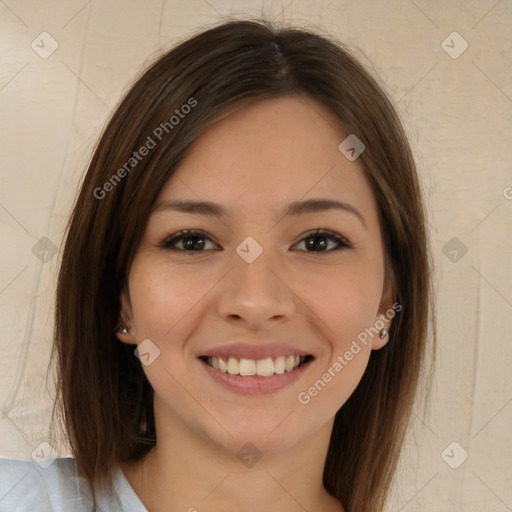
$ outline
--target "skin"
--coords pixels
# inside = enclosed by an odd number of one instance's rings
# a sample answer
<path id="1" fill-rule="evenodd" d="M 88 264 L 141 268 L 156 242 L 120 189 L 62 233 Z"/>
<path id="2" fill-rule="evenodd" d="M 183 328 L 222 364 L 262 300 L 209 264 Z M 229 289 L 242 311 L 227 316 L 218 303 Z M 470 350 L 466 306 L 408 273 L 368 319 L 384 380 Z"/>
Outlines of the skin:
<path id="1" fill-rule="evenodd" d="M 129 274 L 129 293 L 122 296 L 121 321 L 129 326 L 129 333 L 118 338 L 132 345 L 148 338 L 160 349 L 160 356 L 143 369 L 155 391 L 156 446 L 142 462 L 121 464 L 126 477 L 149 511 L 188 510 L 229 512 L 250 509 L 254 511 L 343 511 L 342 505 L 323 488 L 322 473 L 335 414 L 353 392 L 365 371 L 372 350 L 379 350 L 388 340 L 375 336 L 306 406 L 297 401 L 298 393 L 305 391 L 347 351 L 358 334 L 381 318 L 393 303 L 385 278 L 383 250 L 376 201 L 358 160 L 350 162 L 337 148 L 347 135 L 330 111 L 311 98 L 295 96 L 261 101 L 245 107 L 214 124 L 192 145 L 191 150 L 161 191 L 156 203 L 176 198 L 215 201 L 231 212 L 225 217 L 162 210 L 152 214 Z M 201 351 L 239 339 L 288 341 L 316 357 L 296 383 L 269 395 L 240 396 L 215 384 L 196 358 Z M 286 217 L 282 213 L 288 203 L 313 198 L 343 200 L 358 209 L 364 220 L 347 211 L 331 210 Z M 161 248 L 163 240 L 183 229 L 204 230 L 204 250 L 185 252 L 183 240 L 175 244 L 182 252 Z M 347 239 L 352 246 L 335 252 L 336 241 L 320 237 L 328 246 L 315 252 L 305 242 L 317 228 L 327 228 Z M 250 265 L 235 250 L 247 236 L 252 236 L 264 250 Z M 264 455 L 252 468 L 242 464 L 236 454 L 249 441 Z"/>

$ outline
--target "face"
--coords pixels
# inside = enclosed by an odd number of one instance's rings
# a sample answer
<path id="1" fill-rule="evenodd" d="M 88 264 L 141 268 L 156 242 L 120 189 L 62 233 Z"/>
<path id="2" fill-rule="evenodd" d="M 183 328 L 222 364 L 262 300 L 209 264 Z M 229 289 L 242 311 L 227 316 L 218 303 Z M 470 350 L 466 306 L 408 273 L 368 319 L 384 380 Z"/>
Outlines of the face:
<path id="1" fill-rule="evenodd" d="M 236 453 L 249 439 L 261 452 L 288 449 L 331 427 L 334 415 L 357 387 L 372 353 L 388 341 L 373 333 L 384 326 L 389 329 L 391 320 L 382 317 L 392 306 L 385 280 L 383 250 L 375 198 L 358 161 L 349 161 L 337 148 L 346 136 L 333 114 L 319 103 L 307 98 L 289 97 L 261 101 L 241 109 L 213 125 L 195 143 L 161 191 L 129 273 L 129 292 L 122 297 L 124 318 L 130 329 L 129 335 L 117 334 L 123 342 L 139 344 L 145 373 L 155 391 L 155 415 L 158 426 L 167 425 L 193 434 L 202 440 Z M 210 205 L 184 207 L 184 201 L 215 203 Z M 326 207 L 321 201 L 339 202 L 340 207 Z"/>

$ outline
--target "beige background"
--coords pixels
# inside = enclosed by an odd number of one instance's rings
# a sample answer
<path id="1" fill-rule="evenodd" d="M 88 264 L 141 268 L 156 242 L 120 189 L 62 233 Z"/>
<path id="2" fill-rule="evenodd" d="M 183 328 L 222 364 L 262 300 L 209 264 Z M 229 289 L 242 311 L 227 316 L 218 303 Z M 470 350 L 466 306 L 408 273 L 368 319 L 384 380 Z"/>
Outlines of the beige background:
<path id="1" fill-rule="evenodd" d="M 416 155 L 429 206 L 438 293 L 439 352 L 429 411 L 418 405 L 389 511 L 512 511 L 512 164 L 512 0 L 434 1 L 421 0 L 365 1 L 292 0 L 271 2 L 214 0 L 124 1 L 75 0 L 63 1 L 0 1 L 1 49 L 0 83 L 1 133 L 0 235 L 1 239 L 0 303 L 1 348 L 0 371 L 0 456 L 30 459 L 32 451 L 47 440 L 53 387 L 46 385 L 46 371 L 50 352 L 55 278 L 63 231 L 79 181 L 103 126 L 131 81 L 154 57 L 197 28 L 227 17 L 261 16 L 306 26 L 317 25 L 351 46 L 387 90 L 405 122 Z M 52 37 L 59 46 L 50 56 Z M 38 450 L 53 455 L 44 443 Z"/>

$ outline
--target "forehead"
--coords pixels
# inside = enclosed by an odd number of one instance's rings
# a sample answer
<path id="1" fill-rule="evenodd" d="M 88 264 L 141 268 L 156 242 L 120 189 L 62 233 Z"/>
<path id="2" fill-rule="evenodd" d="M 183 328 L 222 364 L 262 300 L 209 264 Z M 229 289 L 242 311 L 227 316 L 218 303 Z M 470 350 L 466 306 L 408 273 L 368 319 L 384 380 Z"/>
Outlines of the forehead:
<path id="1" fill-rule="evenodd" d="M 263 100 L 244 107 L 215 123 L 196 140 L 160 193 L 159 200 L 175 197 L 216 201 L 225 205 L 227 209 L 234 211 L 246 210 L 252 213 L 280 208 L 282 204 L 310 197 L 322 197 L 355 202 L 370 215 L 375 208 L 373 195 L 365 177 L 362 167 L 357 161 L 350 161 L 339 151 L 338 146 L 347 135 L 333 113 L 323 105 L 308 97 L 283 97 Z"/>

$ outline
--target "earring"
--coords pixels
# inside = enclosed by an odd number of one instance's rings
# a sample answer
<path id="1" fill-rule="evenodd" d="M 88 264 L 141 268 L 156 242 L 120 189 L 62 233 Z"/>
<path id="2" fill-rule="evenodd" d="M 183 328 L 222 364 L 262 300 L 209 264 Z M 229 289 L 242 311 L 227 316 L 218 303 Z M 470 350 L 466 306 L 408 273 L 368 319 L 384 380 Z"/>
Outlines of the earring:
<path id="1" fill-rule="evenodd" d="M 118 332 L 121 334 L 125 335 L 129 334 L 129 332 L 127 328 L 128 327 L 122 326 L 120 328 L 119 326 Z"/>
<path id="2" fill-rule="evenodd" d="M 380 332 L 380 338 L 383 339 L 389 334 L 388 329 L 387 331 L 384 327 Z"/>

